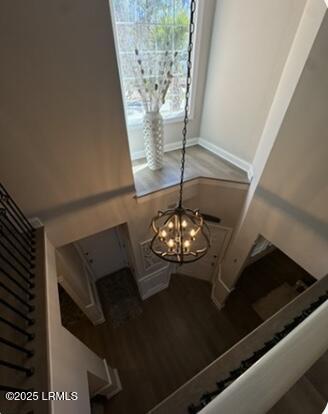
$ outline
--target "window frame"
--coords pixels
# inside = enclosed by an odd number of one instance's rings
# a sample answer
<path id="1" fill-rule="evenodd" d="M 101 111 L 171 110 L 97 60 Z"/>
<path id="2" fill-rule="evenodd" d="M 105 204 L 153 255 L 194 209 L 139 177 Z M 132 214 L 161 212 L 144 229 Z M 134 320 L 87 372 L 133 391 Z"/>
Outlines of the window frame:
<path id="1" fill-rule="evenodd" d="M 195 115 L 196 97 L 196 91 L 199 73 L 199 61 L 196 57 L 200 55 L 199 53 L 202 40 L 205 1 L 198 1 L 195 13 L 195 29 L 193 37 L 193 48 L 192 55 L 193 63 L 191 77 L 192 75 L 192 83 L 190 92 L 189 109 L 189 120 L 193 120 Z M 118 44 L 118 38 L 115 19 L 113 1 L 109 0 L 112 28 L 114 40 L 115 50 L 120 82 L 126 127 L 130 130 L 139 129 L 143 126 L 143 119 L 137 120 L 129 121 L 127 114 L 127 110 L 124 95 L 124 89 L 122 71 L 120 57 L 120 52 Z M 184 120 L 184 111 L 178 114 L 163 116 L 163 124 L 179 123 Z"/>

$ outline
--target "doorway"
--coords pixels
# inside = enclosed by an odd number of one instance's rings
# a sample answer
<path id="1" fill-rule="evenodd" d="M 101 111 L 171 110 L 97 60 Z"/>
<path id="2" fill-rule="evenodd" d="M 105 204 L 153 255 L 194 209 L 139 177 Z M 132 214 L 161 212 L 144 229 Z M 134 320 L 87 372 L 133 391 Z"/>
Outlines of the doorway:
<path id="1" fill-rule="evenodd" d="M 86 262 L 96 281 L 107 275 L 112 274 L 122 269 L 130 266 L 128 248 L 129 248 L 124 225 L 122 225 L 100 232 L 76 242 L 74 243 L 81 256 Z"/>
<path id="2" fill-rule="evenodd" d="M 205 256 L 199 260 L 190 264 L 181 265 L 177 270 L 178 273 L 204 280 L 212 283 L 219 270 L 218 268 L 231 238 L 232 230 L 230 227 L 226 227 L 212 221 L 206 219 L 206 223 L 209 228 L 211 237 L 209 250 Z"/>

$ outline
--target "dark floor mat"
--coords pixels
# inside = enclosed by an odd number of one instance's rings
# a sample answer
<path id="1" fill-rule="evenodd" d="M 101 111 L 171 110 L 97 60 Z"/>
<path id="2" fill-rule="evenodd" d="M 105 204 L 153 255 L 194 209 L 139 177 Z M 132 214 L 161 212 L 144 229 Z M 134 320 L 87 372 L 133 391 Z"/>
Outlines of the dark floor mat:
<path id="1" fill-rule="evenodd" d="M 104 277 L 97 281 L 97 286 L 105 317 L 106 320 L 111 322 L 114 327 L 118 327 L 126 321 L 138 317 L 142 312 L 141 302 L 136 283 L 129 269 L 123 269 L 119 271 Z"/>

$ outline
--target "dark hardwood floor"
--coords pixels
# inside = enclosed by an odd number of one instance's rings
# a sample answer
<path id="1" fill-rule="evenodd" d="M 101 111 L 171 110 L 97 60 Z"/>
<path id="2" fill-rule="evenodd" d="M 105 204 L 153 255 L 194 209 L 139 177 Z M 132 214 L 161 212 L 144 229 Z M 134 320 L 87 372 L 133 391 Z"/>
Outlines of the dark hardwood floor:
<path id="1" fill-rule="evenodd" d="M 113 328 L 109 322 L 95 328 L 86 318 L 69 327 L 70 331 L 99 355 L 106 358 L 112 367 L 118 368 L 124 390 L 106 403 L 105 414 L 144 414 L 223 353 L 245 335 L 261 323 L 260 319 L 243 297 L 237 294 L 238 298 L 232 306 L 219 312 L 210 299 L 211 288 L 210 283 L 181 275 L 173 275 L 169 288 L 143 302 L 143 312 L 138 318 L 128 321 L 118 328 Z M 238 315 L 242 315 L 240 321 Z"/>
<path id="2" fill-rule="evenodd" d="M 123 387 L 123 391 L 116 395 L 113 399 L 106 402 L 105 414 L 144 414 L 150 409 L 222 354 L 238 341 L 263 322 L 252 308 L 252 303 L 278 285 L 286 281 L 291 283 L 309 275 L 280 252 L 276 251 L 246 268 L 235 290 L 230 296 L 224 309 L 219 312 L 210 299 L 211 286 L 206 282 L 181 275 L 173 275 L 169 288 L 143 302 L 143 312 L 138 318 L 129 321 L 114 329 L 109 322 L 97 327 L 93 326 L 85 317 L 69 327 L 70 331 L 100 356 L 106 358 L 112 367 L 118 368 Z"/>

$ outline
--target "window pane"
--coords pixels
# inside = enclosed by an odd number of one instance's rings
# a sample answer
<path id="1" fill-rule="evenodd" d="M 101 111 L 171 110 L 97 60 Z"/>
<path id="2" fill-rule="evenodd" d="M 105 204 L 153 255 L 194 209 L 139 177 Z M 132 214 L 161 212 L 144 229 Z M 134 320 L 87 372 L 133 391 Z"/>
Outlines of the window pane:
<path id="1" fill-rule="evenodd" d="M 117 34 L 119 50 L 121 52 L 134 52 L 136 45 L 136 29 L 135 25 L 127 24 L 117 24 Z"/>
<path id="2" fill-rule="evenodd" d="M 114 9 L 116 22 L 134 22 L 135 20 L 135 1 L 133 0 L 112 0 L 113 2 Z"/>
<path id="3" fill-rule="evenodd" d="M 184 98 L 186 79 L 186 65 L 188 41 L 189 17 L 190 0 L 112 0 L 117 34 L 123 91 L 128 123 L 141 121 L 145 110 L 155 110 L 159 107 L 164 117 L 170 117 L 182 113 L 184 105 Z"/>
<path id="4" fill-rule="evenodd" d="M 177 24 L 181 24 L 181 20 L 182 18 L 185 22 L 185 19 L 187 19 L 187 25 L 189 22 L 189 16 L 190 4 L 190 0 L 174 0 L 175 19 L 175 23 Z"/>

